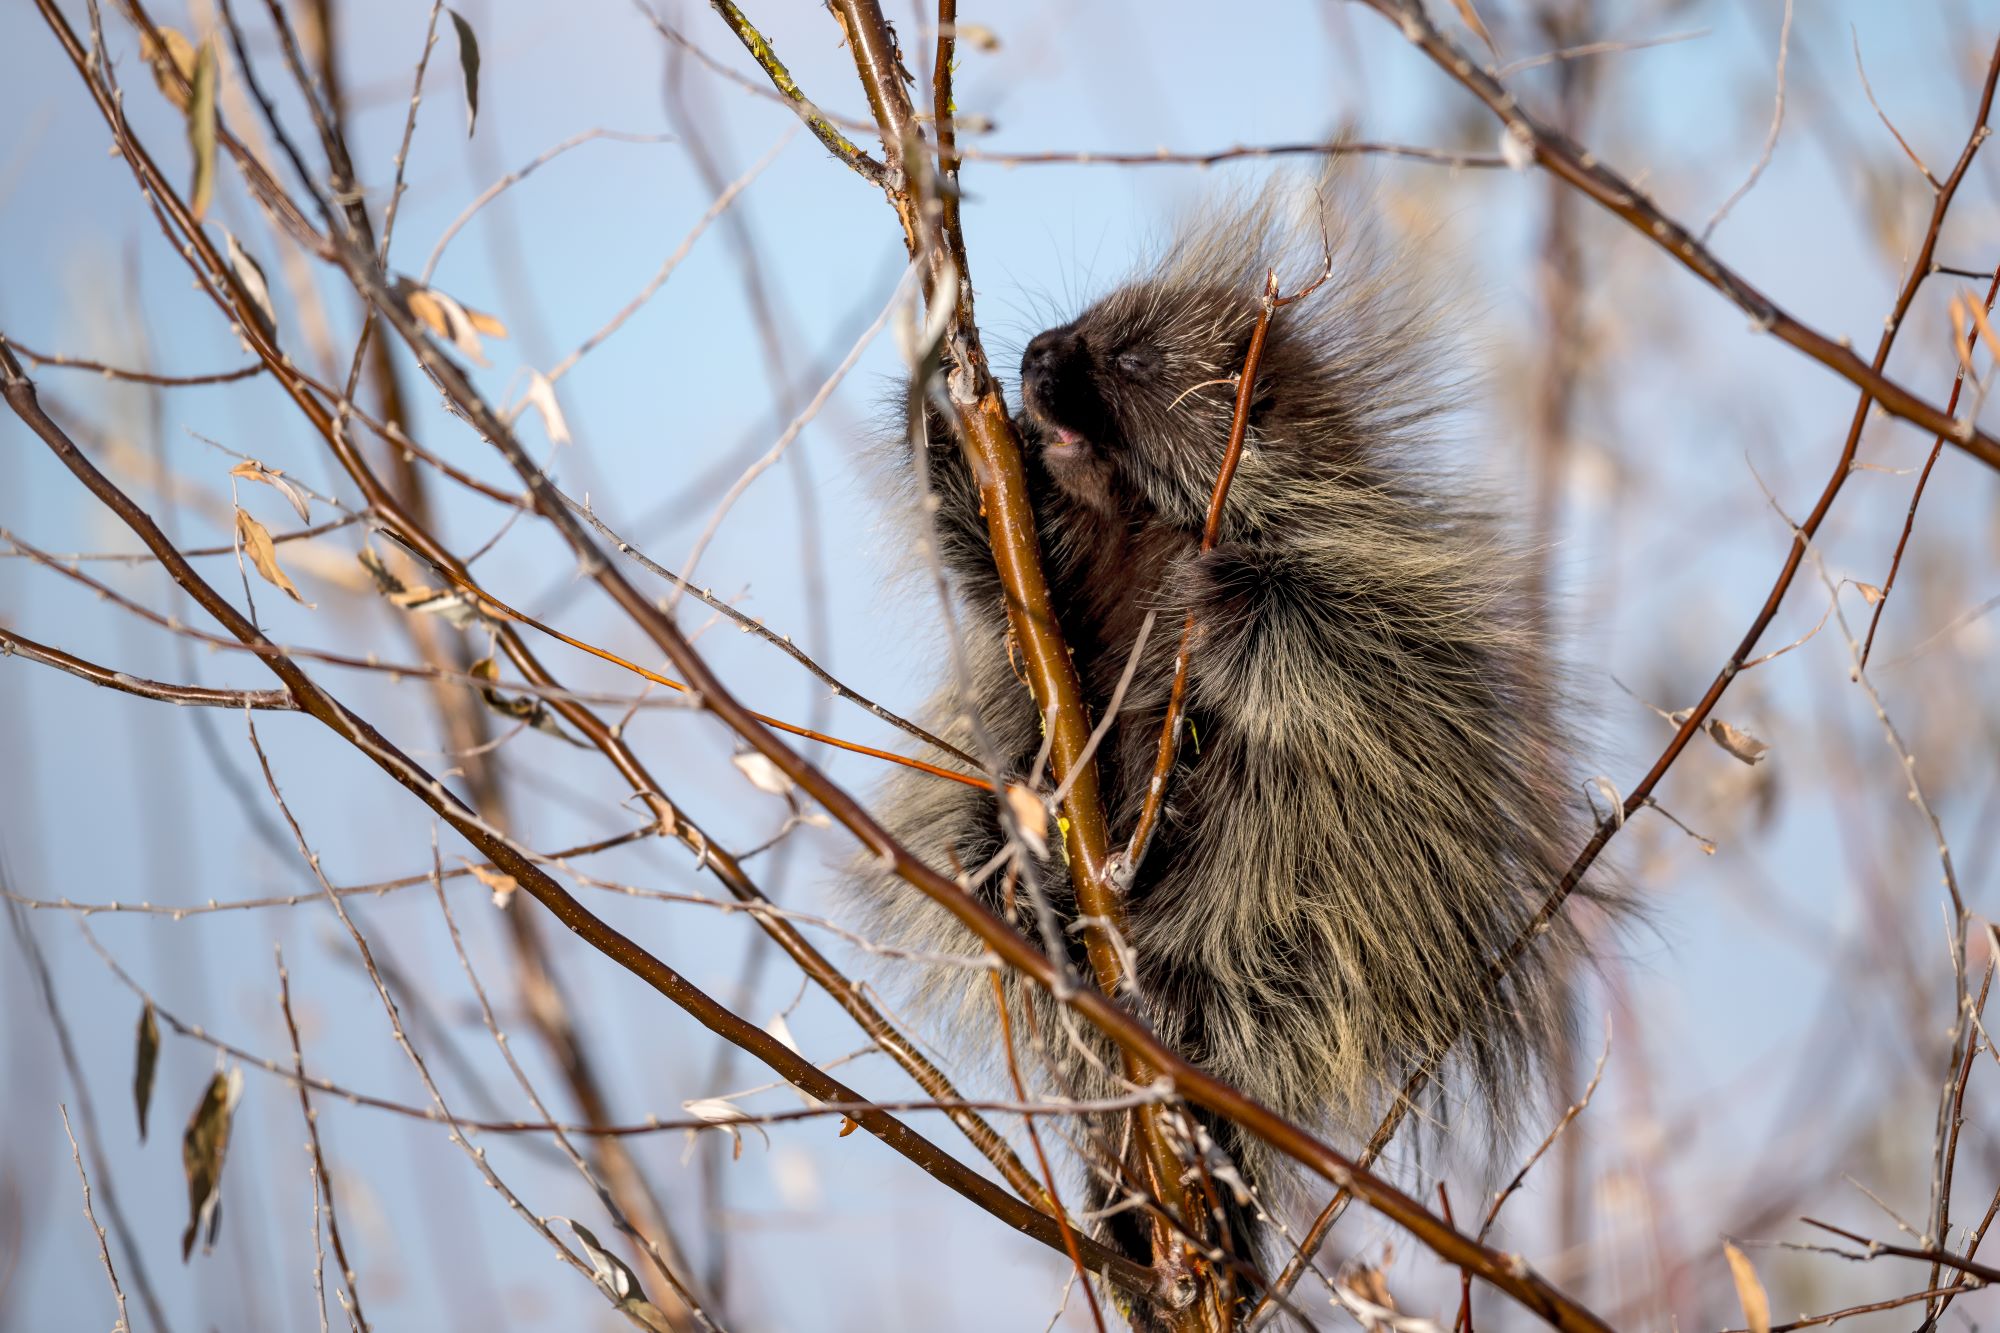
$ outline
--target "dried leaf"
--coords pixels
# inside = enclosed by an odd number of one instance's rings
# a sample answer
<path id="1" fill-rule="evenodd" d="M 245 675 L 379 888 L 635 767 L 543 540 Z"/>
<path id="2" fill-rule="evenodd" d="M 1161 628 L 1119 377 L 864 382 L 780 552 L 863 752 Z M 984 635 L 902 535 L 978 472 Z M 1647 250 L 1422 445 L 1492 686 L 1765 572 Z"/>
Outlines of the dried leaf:
<path id="1" fill-rule="evenodd" d="M 589 1229 L 569 1217 L 554 1217 L 549 1220 L 564 1222 L 575 1233 L 594 1269 L 594 1279 L 616 1302 L 620 1310 L 638 1317 L 649 1327 L 664 1333 L 671 1333 L 671 1326 L 665 1315 L 647 1299 L 636 1273 L 617 1256 L 604 1248 Z"/>
<path id="2" fill-rule="evenodd" d="M 2000 337 L 1996 335 L 1983 303 L 1969 298 L 1966 303 L 1971 317 L 1978 330 L 1980 338 L 1988 348 L 1990 355 L 2000 359 Z"/>
<path id="3" fill-rule="evenodd" d="M 269 468 L 257 461 L 245 461 L 231 469 L 230 475 L 255 481 L 272 486 L 283 494 L 298 514 L 302 522 L 310 522 L 310 517 L 307 499 L 301 491 L 283 478 L 282 471 Z"/>
<path id="4" fill-rule="evenodd" d="M 220 1183 L 234 1109 L 243 1088 L 240 1068 L 232 1068 L 227 1074 L 217 1071 L 189 1119 L 183 1142 L 183 1164 L 188 1183 L 189 1221 L 182 1238 L 183 1263 L 190 1258 L 196 1237 L 206 1228 L 205 1248 L 213 1245 L 220 1221 Z"/>
<path id="5" fill-rule="evenodd" d="M 274 544 L 267 530 L 238 505 L 236 510 L 237 528 L 242 547 L 261 576 L 284 591 L 296 601 L 310 609 L 314 604 L 306 602 L 294 584 L 279 565 Z"/>
<path id="6" fill-rule="evenodd" d="M 1598 775 L 1589 779 L 1586 785 L 1604 799 L 1609 813 L 1602 817 L 1610 820 L 1614 828 L 1621 828 L 1625 817 L 1623 802 L 1615 786 L 1608 777 Z M 1593 814 L 1595 810 L 1593 801 Z"/>
<path id="7" fill-rule="evenodd" d="M 994 29 L 984 24 L 959 22 L 955 26 L 955 34 L 959 41 L 988 54 L 1001 50 L 1001 41 Z"/>
<path id="8" fill-rule="evenodd" d="M 1725 1241 L 1724 1250 L 1737 1291 L 1749 1333 L 1770 1333 L 1771 1319 L 1768 1297 L 1748 1257 L 1735 1244 Z"/>
<path id="9" fill-rule="evenodd" d="M 1769 745 L 1753 735 L 1719 719 L 1711 718 L 1704 727 L 1716 744 L 1747 765 L 1755 765 L 1771 749 Z"/>
<path id="10" fill-rule="evenodd" d="M 261 267 L 239 244 L 233 235 L 225 230 L 226 257 L 233 273 L 261 321 L 263 331 L 267 337 L 275 336 L 276 326 L 275 313 L 267 280 Z"/>
<path id="11" fill-rule="evenodd" d="M 491 868 L 461 858 L 462 863 L 477 880 L 491 890 L 494 906 L 501 909 L 507 908 L 513 895 L 519 889 L 518 881 L 512 876 Z"/>
<path id="12" fill-rule="evenodd" d="M 537 370 L 531 373 L 526 401 L 536 408 L 544 421 L 547 435 L 552 444 L 565 445 L 571 442 L 571 434 L 557 399 L 553 383 Z"/>
<path id="13" fill-rule="evenodd" d="M 189 209 L 196 223 L 203 218 L 212 199 L 215 178 L 217 61 L 213 41 L 205 41 L 196 53 L 191 83 L 192 93 L 187 109 L 187 131 L 193 158 L 194 173 L 189 198 Z"/>
<path id="14" fill-rule="evenodd" d="M 1861 594 L 1867 604 L 1873 605 L 1881 601 L 1884 595 L 1881 588 L 1873 584 L 1857 581 L 1854 585 Z"/>
<path id="15" fill-rule="evenodd" d="M 1387 1285 L 1383 1269 L 1379 1267 L 1362 1267 L 1341 1280 L 1342 1285 L 1351 1293 L 1369 1304 L 1391 1312 L 1396 1310 L 1395 1300 Z"/>
<path id="16" fill-rule="evenodd" d="M 479 340 L 480 325 L 499 336 L 505 336 L 505 327 L 489 316 L 481 315 L 475 320 L 472 313 L 453 298 L 440 291 L 408 284 L 403 289 L 404 302 L 413 316 L 481 367 L 489 364 Z"/>
<path id="17" fill-rule="evenodd" d="M 712 1124 L 725 1124 L 747 1120 L 747 1113 L 732 1102 L 722 1098 L 691 1099 L 683 1103 L 683 1109 L 697 1118 Z"/>
<path id="18" fill-rule="evenodd" d="M 154 1007 L 149 1000 L 143 1007 L 138 1026 L 133 1085 L 140 1139 L 145 1140 L 151 1095 L 153 1091 L 159 1045 L 159 1034 Z"/>
<path id="19" fill-rule="evenodd" d="M 1491 52 L 1498 58 L 1497 47 L 1490 33 L 1477 12 L 1471 0 L 1452 0 L 1461 19 L 1470 30 L 1475 33 Z"/>
<path id="20" fill-rule="evenodd" d="M 771 760 L 759 752 L 745 751 L 734 756 L 732 762 L 757 789 L 776 795 L 785 795 L 792 791 L 793 785 L 791 778 Z"/>
<path id="21" fill-rule="evenodd" d="M 502 320 L 488 313 L 469 307 L 460 307 L 473 330 L 488 337 L 503 338 L 508 337 L 508 329 Z"/>
<path id="22" fill-rule="evenodd" d="M 476 37 L 469 23 L 454 9 L 446 7 L 456 34 L 467 105 L 467 131 L 470 138 L 474 130 L 478 106 L 478 81 L 480 58 Z"/>
<path id="23" fill-rule="evenodd" d="M 1041 798 L 1027 785 L 1015 782 L 1007 785 L 1006 798 L 1020 837 L 1034 855 L 1039 858 L 1048 855 L 1048 810 Z"/>
<path id="24" fill-rule="evenodd" d="M 481 686 L 482 698 L 492 710 L 582 748 L 584 743 L 568 734 L 542 700 L 526 696 L 509 696 L 489 686 Z M 453 599 L 436 595 L 428 588 L 392 595 L 391 601 L 406 605 L 410 597 L 422 597 L 421 602 L 408 608 L 421 613 L 441 612 L 450 616 Z M 469 669 L 470 673 L 484 682 L 498 681 L 498 666 L 490 656 L 475 662 Z M 461 599 L 456 605 L 465 606 Z"/>
<path id="25" fill-rule="evenodd" d="M 188 94 L 169 73 L 169 63 L 191 86 L 195 74 L 197 59 L 195 49 L 185 36 L 175 29 L 161 25 L 156 27 L 160 40 L 156 43 L 151 33 L 141 33 L 141 55 L 153 66 L 154 78 L 162 93 L 178 109 L 186 111 L 189 105 Z"/>
<path id="26" fill-rule="evenodd" d="M 859 1122 L 851 1118 L 843 1116 L 837 1137 L 843 1138 L 853 1133 L 859 1126 Z"/>

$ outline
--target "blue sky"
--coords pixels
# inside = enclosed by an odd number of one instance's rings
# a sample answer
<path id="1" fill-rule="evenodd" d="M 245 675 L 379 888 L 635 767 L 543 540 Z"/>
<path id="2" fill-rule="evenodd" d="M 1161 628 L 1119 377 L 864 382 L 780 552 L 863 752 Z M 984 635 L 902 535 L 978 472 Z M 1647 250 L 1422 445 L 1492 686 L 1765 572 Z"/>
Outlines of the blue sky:
<path id="1" fill-rule="evenodd" d="M 1721 846 L 1714 858 L 1655 819 L 1621 839 L 1620 866 L 1655 916 L 1613 968 L 1627 1000 L 1597 1153 L 1609 1182 L 1641 1180 L 1695 1233 L 1727 1225 L 1717 1200 L 1802 1123 L 1784 1102 L 1799 1048 L 1844 975 L 1809 935 L 1768 922 L 1810 919 L 1835 940 L 1864 918 L 1866 879 L 1936 939 L 1936 866 L 1830 633 L 1738 684 L 1722 714 L 1773 741 L 1774 817 L 1724 753 L 1697 745 L 1660 798 Z M 1606 218 L 1586 216 L 1593 326 L 1602 338 L 1557 538 L 1568 649 L 1594 722 L 1590 765 L 1625 790 L 1668 735 L 1615 680 L 1669 709 L 1692 703 L 1761 600 L 1789 536 L 1757 480 L 1795 517 L 1810 504 L 1852 411 L 1853 395 Z M 1003 42 L 962 56 L 960 108 L 993 117 L 990 149 L 1203 149 L 1329 134 L 1493 150 L 1493 123 L 1362 8 L 1279 3 L 1248 19 L 1206 6 L 1037 3 L 970 12 Z M 1935 171 L 1957 154 L 1996 9 L 1855 4 L 1801 6 L 1797 84 L 1770 168 L 1715 232 L 1715 251 L 1804 321 L 1872 350 L 1925 192 L 1869 109 L 1852 71 L 1851 21 L 1877 96 Z M 255 782 L 240 717 L 162 709 L 13 661 L 0 674 L 0 855 L 18 893 L 185 904 L 311 889 L 298 863 L 260 843 L 206 745 Z M 733 1281 L 745 1327 L 1040 1327 L 1060 1298 L 1063 1264 L 946 1197 L 876 1144 L 817 1123 L 778 1129 L 728 1167 Z M 187 373 L 245 360 L 145 214 L 80 85 L 33 12 L 0 11 L 0 242 L 0 329 L 34 347 Z M 578 444 L 554 455 L 555 475 L 665 564 L 683 561 L 727 476 L 782 425 L 730 246 L 719 228 L 703 236 L 657 297 L 560 384 Z M 250 1069 L 217 1253 L 181 1268 L 172 1252 L 186 1198 L 173 1137 L 214 1066 L 211 1053 L 169 1037 L 149 1145 L 134 1143 L 126 1080 L 136 1007 L 59 912 L 31 920 L 55 971 L 125 1202 L 177 1327 L 308 1327 L 308 1187 L 291 1089 Z M 869 439 L 898 363 L 885 337 L 723 527 L 698 576 L 890 706 L 912 708 L 940 676 L 933 602 L 899 582 Z M 588 143 L 527 179 L 453 241 L 436 285 L 512 326 L 477 380 L 497 398 L 564 355 L 632 297 L 711 202 L 682 145 Z M 457 212 L 495 177 L 586 128 L 662 133 L 663 42 L 635 8 L 469 4 L 484 54 L 480 123 L 469 144 L 450 36 L 433 56 L 391 263 L 413 273 Z M 609 1317 L 429 1126 L 332 1105 L 323 1122 L 336 1171 L 349 1172 L 364 1291 L 381 1327 L 564 1328 Z M 797 374 L 812 386 L 883 306 L 902 265 L 888 206 L 764 99 L 691 72 L 700 131 L 730 176 L 784 144 L 739 202 Z M 1683 221 L 1704 220 L 1752 168 L 1768 125 L 1780 6 L 1602 6 L 1604 36 L 1706 35 L 1602 58 L 1607 93 L 1589 141 Z M 316 907 L 163 921 L 92 917 L 103 943 L 167 1006 L 256 1051 L 283 1057 L 271 947 L 284 945 L 314 1067 L 348 1087 L 423 1100 L 328 912 Z M 965 214 L 982 322 L 1003 371 L 1026 339 L 1144 260 L 1176 211 L 1273 170 L 972 165 Z M 1452 274 L 1456 352 L 1478 388 L 1453 429 L 1468 464 L 1513 487 L 1524 479 L 1520 376 L 1537 333 L 1535 264 L 1546 177 L 1373 162 L 1361 168 L 1386 217 L 1426 232 Z M 34 1220 L 1 1315 L 38 1330 L 109 1324 L 95 1251 L 79 1214 L 55 1101 L 75 1103 L 11 940 L 0 973 L 7 1009 L 4 1172 Z M 50 369 L 43 390 L 140 458 L 155 447 L 227 517 L 229 458 L 204 436 L 352 500 L 308 430 L 269 383 L 147 394 Z M 366 763 L 303 720 L 259 725 L 285 792 L 338 883 L 411 873 L 429 864 L 429 821 Z M 625 1113 L 669 1115 L 713 1086 L 711 1043 L 633 981 L 579 949 L 562 963 Z M 1974 631 L 1880 684 L 1935 777 L 1949 834 L 1978 846 L 1990 776 L 1967 737 L 1992 734 L 1992 690 L 1965 686 L 1985 643 Z M 54 576 L 0 561 L 0 618 L 24 632 L 140 674 L 258 685 L 253 664 L 177 644 Z M 1885 619 L 1886 648 L 1901 653 L 1991 592 L 1993 481 L 1948 454 L 1906 575 L 1921 592 Z M 379 211 L 428 8 L 362 0 L 345 30 L 361 178 Z M 717 836 L 749 846 L 776 830 L 783 808 L 741 786 L 719 725 L 679 711 L 643 712 L 632 738 Z M 502 751 L 526 841 L 553 848 L 638 822 L 597 758 L 530 735 Z M 749 924 L 705 908 L 606 899 L 604 913 L 759 1022 L 794 1002 L 798 978 L 773 959 L 753 994 L 735 994 Z M 130 550 L 130 543 L 12 418 L 0 422 L 0 524 L 46 550 Z M 357 912 L 511 1105 L 428 894 L 364 903 Z M 598 642 L 634 644 L 548 536 L 521 528 L 479 563 L 489 587 Z M 747 703 L 881 745 L 894 737 L 759 642 L 710 626 L 700 642 Z M 1862 1003 L 1852 1018 L 1858 1079 L 1828 1078 L 1812 1128 L 1834 1155 L 1845 1110 L 1908 1083 L 1907 1151 L 1921 1153 L 1932 1074 L 1895 1054 L 1896 1016 Z M 329 540 L 323 565 L 297 567 L 311 612 L 257 587 L 258 607 L 282 642 L 397 644 L 379 605 L 338 585 L 354 543 Z M 1911 480 L 1887 470 L 1857 475 L 1825 538 L 1834 574 L 1877 583 Z M 754 12 L 809 92 L 843 114 L 864 110 L 833 25 L 815 5 Z M 1932 284 L 1890 369 L 1937 400 L 1951 377 L 1943 284 Z M 323 678 L 416 751 L 436 750 L 419 693 L 331 670 Z M 510 1142 L 493 1159 L 539 1213 L 596 1216 L 578 1180 Z M 170 171 L 185 171 L 178 124 L 109 18 L 134 120 Z M 1998 157 L 1977 165 L 1940 257 L 1989 266 Z M 615 853 L 592 872 L 672 892 L 720 892 L 671 847 Z M 808 831 L 768 887 L 816 911 L 844 841 Z M 421 391 L 416 416 L 429 447 L 496 481 L 501 464 Z M 809 1055 L 828 1059 L 860 1037 L 815 993 L 789 1019 Z M 224 181 L 214 214 L 279 276 L 274 241 L 235 182 Z M 505 516 L 474 496 L 443 490 L 444 527 L 461 550 L 481 546 Z M 664 1139 L 645 1158 L 692 1229 L 698 1175 Z M 731 69 L 756 74 L 711 13 L 695 5 L 673 20 Z M 1808 570 L 1765 646 L 1804 635 L 1827 603 Z M 1863 458 L 1907 469 L 1927 444 L 1908 428 L 1876 423 Z M 1645 1126 L 1687 1136 L 1671 1180 L 1646 1175 Z M 496 921 L 462 898 L 481 970 L 503 967 Z M 176 605 L 156 571 L 98 567 L 150 606 Z M 577 686 L 623 686 L 595 662 L 550 656 Z M 880 776 L 869 760 L 826 756 L 835 776 L 863 790 Z M 1918 1209 L 1924 1170 L 1909 1163 L 1882 1190 Z M 854 1077 L 885 1096 L 906 1090 L 882 1061 L 858 1063 Z M 1608 1309 L 1644 1274 L 1587 1277 Z M 1917 956 L 1942 1024 L 1941 948 Z M 1874 226 L 1864 193 L 1879 179 L 1901 203 Z M 189 542 L 227 540 L 195 507 L 180 519 Z M 1495 5 L 1510 58 L 1535 46 Z M 1531 1194 L 1514 1246 L 1545 1238 Z M 276 527 L 283 504 L 261 492 L 243 502 Z M 1974 893 L 1992 889 L 1987 862 L 1961 863 Z M 352 342 L 352 309 L 336 300 L 336 346 Z M 281 294 L 287 345 L 308 343 Z M 764 1081 L 738 1059 L 727 1089 Z M 910 14 L 891 7 L 919 66 Z"/>

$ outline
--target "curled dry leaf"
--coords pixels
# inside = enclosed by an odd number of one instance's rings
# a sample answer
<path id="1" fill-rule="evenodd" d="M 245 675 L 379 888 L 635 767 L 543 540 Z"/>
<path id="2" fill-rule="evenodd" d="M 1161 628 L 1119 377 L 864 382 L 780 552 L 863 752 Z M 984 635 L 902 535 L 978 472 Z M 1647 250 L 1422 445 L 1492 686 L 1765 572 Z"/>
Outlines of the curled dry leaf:
<path id="1" fill-rule="evenodd" d="M 671 1333 L 671 1325 L 664 1314 L 648 1300 L 636 1274 L 616 1255 L 604 1248 L 589 1229 L 569 1217 L 554 1217 L 549 1220 L 563 1222 L 574 1232 L 594 1270 L 594 1280 L 616 1303 L 620 1310 L 637 1317 L 649 1327 L 664 1333 Z"/>
<path id="2" fill-rule="evenodd" d="M 183 1263 L 189 1259 L 197 1236 L 206 1228 L 205 1248 L 214 1244 L 220 1220 L 220 1181 L 230 1134 L 233 1110 L 241 1095 L 243 1082 L 240 1068 L 215 1073 L 189 1120 L 183 1139 L 183 1162 L 188 1184 L 189 1220 L 182 1238 Z"/>
<path id="3" fill-rule="evenodd" d="M 1724 1250 L 1744 1313 L 1749 1333 L 1770 1333 L 1771 1319 L 1768 1297 L 1747 1255 L 1733 1243 L 1725 1241 Z"/>
<path id="4" fill-rule="evenodd" d="M 1879 587 L 1870 583 L 1856 581 L 1854 585 L 1861 594 L 1867 604 L 1873 605 L 1881 601 L 1884 595 L 1883 590 Z"/>
<path id="5" fill-rule="evenodd" d="M 1006 793 L 1007 803 L 1022 841 L 1038 859 L 1048 854 L 1048 810 L 1041 797 L 1025 784 L 1016 782 L 1007 784 Z"/>
<path id="6" fill-rule="evenodd" d="M 285 496 L 299 516 L 302 522 L 310 522 L 310 517 L 307 498 L 298 488 L 284 478 L 280 470 L 270 468 L 258 461 L 247 460 L 232 468 L 229 475 L 254 481 L 271 486 Z"/>
<path id="7" fill-rule="evenodd" d="M 749 1114 L 729 1100 L 722 1098 L 702 1098 L 683 1102 L 683 1107 L 689 1114 L 710 1124 L 718 1125 L 730 1134 L 733 1144 L 732 1159 L 741 1159 L 743 1143 L 737 1124 L 747 1124 L 764 1139 L 767 1149 L 770 1143 L 768 1134 L 752 1121 Z M 690 1141 L 695 1136 L 690 1130 Z"/>
<path id="8" fill-rule="evenodd" d="M 460 591 L 444 592 L 425 585 L 407 585 L 389 569 L 372 550 L 365 547 L 357 555 L 358 562 L 368 571 L 382 595 L 400 608 L 413 613 L 442 615 L 456 628 L 468 628 L 484 619 L 473 599 Z"/>
<path id="9" fill-rule="evenodd" d="M 1585 786 L 1606 802 L 1608 813 L 1600 818 L 1609 818 L 1614 828 L 1622 827 L 1625 818 L 1622 798 L 1613 784 L 1607 776 L 1599 775 L 1589 779 Z"/>
<path id="10" fill-rule="evenodd" d="M 792 779 L 766 756 L 757 751 L 745 751 L 734 755 L 732 762 L 756 788 L 765 792 L 776 795 L 787 795 L 793 790 Z"/>
<path id="11" fill-rule="evenodd" d="M 483 700 L 493 710 L 576 746 L 583 747 L 584 743 L 564 730 L 542 700 L 530 697 L 507 695 L 487 684 L 482 684 L 480 691 Z M 483 682 L 496 682 L 499 677 L 498 666 L 492 657 L 483 657 L 469 668 L 470 674 Z M 440 611 L 450 614 L 446 599 L 431 597 L 422 603 L 408 608 L 425 613 Z M 401 604 L 410 593 L 393 594 L 391 600 Z"/>
<path id="12" fill-rule="evenodd" d="M 133 1082 L 133 1086 L 140 1140 L 146 1138 L 149 1108 L 154 1084 L 159 1046 L 159 1034 L 154 1006 L 149 1000 L 144 1004 L 138 1025 Z"/>
<path id="13" fill-rule="evenodd" d="M 1770 749 L 1769 744 L 1750 734 L 1720 719 L 1711 718 L 1704 728 L 1717 745 L 1747 765 L 1756 765 Z"/>
<path id="14" fill-rule="evenodd" d="M 450 296 L 438 290 L 405 283 L 402 287 L 404 302 L 413 317 L 480 366 L 490 365 L 480 342 L 480 335 L 504 337 L 508 334 L 505 325 L 493 316 L 467 308 Z"/>
<path id="15" fill-rule="evenodd" d="M 262 577 L 288 594 L 294 600 L 311 609 L 315 604 L 306 602 L 294 584 L 279 565 L 274 544 L 267 530 L 238 505 L 236 509 L 237 529 L 242 548 Z"/>
<path id="16" fill-rule="evenodd" d="M 491 891 L 494 907 L 506 909 L 518 888 L 518 881 L 512 876 L 483 865 L 461 858 L 462 863 L 477 880 Z"/>

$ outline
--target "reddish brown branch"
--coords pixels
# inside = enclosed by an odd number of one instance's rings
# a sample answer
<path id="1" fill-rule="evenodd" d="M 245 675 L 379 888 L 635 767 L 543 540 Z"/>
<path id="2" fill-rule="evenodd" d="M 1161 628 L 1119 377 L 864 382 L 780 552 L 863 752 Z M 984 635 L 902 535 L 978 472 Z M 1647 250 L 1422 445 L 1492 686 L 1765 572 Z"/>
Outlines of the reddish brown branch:
<path id="1" fill-rule="evenodd" d="M 159 682 L 103 667 L 0 627 L 0 657 L 15 655 L 71 674 L 98 686 L 138 696 L 185 706 L 202 706 L 298 712 L 299 704 L 287 690 L 234 690 Z"/>

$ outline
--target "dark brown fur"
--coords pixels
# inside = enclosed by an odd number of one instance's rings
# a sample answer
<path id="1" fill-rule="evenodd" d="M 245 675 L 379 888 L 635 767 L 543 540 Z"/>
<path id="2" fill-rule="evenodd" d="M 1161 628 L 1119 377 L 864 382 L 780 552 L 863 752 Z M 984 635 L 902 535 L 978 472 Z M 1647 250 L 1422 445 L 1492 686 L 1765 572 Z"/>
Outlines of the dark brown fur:
<path id="1" fill-rule="evenodd" d="M 1266 270 L 1310 275 L 1321 257 L 1319 216 L 1277 191 L 1185 229 L 1161 264 L 1032 342 L 1024 359 L 1022 428 L 1043 556 L 1091 707 L 1101 716 L 1149 609 L 1159 621 L 1098 760 L 1114 837 L 1129 836 L 1148 788 L 1183 611 L 1196 613 L 1187 730 L 1162 827 L 1126 895 L 1138 1008 L 1179 1051 L 1287 1115 L 1354 1141 L 1413 1069 L 1447 1046 L 1468 1099 L 1503 1125 L 1568 1020 L 1577 933 L 1560 919 L 1493 990 L 1486 979 L 1563 872 L 1584 831 L 1554 677 L 1505 527 L 1449 465 L 1449 447 L 1432 433 L 1445 401 L 1434 368 L 1440 333 L 1434 305 L 1359 224 L 1329 213 L 1335 275 L 1316 295 L 1276 315 L 1263 361 L 1246 453 L 1229 495 L 1218 548 L 1199 554 L 1201 525 L 1232 421 L 1233 374 L 1241 367 Z M 931 725 L 976 752 L 974 714 L 1010 777 L 1025 778 L 1042 744 L 1036 705 L 1009 665 L 1003 609 L 973 477 L 934 408 L 927 460 L 941 551 L 961 598 L 970 697 L 948 684 L 930 708 Z M 912 775 L 893 781 L 881 808 L 905 845 L 945 871 L 977 871 L 1004 846 L 990 795 Z M 971 939 L 905 887 L 870 870 L 856 878 L 879 929 L 903 946 L 972 954 Z M 1051 1082 L 1083 1096 L 1118 1092 L 1115 1058 L 1035 1001 Z M 994 1050 L 991 992 L 982 973 L 938 969 L 926 989 L 961 1018 L 972 1046 Z M 1284 1202 L 1289 1179 L 1279 1160 L 1224 1124 L 1208 1127 L 1268 1206 Z M 1034 870 L 1062 922 L 1073 919 L 1067 868 L 1056 851 Z M 1235 1252 L 1255 1255 L 1266 1238 L 1249 1213 L 1232 1208 Z M 1144 1258 L 1143 1230 L 1126 1220 L 1105 1231 Z M 1098 1166 L 1091 1206 L 1119 1197 Z M 1033 935 L 1038 927 L 1021 889 L 1015 918 Z M 999 875 L 979 889 L 999 903 Z"/>

